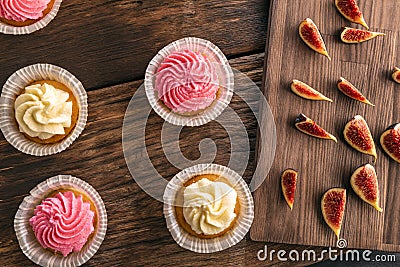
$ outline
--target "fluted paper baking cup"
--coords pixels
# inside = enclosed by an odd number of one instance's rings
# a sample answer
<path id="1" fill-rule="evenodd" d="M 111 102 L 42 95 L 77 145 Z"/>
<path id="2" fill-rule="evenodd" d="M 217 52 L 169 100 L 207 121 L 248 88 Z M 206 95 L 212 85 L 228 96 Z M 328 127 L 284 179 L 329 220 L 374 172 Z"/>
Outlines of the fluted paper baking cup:
<path id="1" fill-rule="evenodd" d="M 59 175 L 50 178 L 41 183 L 31 190 L 29 195 L 25 197 L 18 210 L 15 216 L 14 223 L 14 228 L 20 247 L 23 252 L 30 260 L 39 265 L 48 267 L 65 266 L 80 266 L 86 262 L 96 253 L 105 237 L 107 226 L 107 213 L 103 202 L 99 194 L 94 188 L 84 181 L 78 178 L 68 175 Z M 60 253 L 55 253 L 43 248 L 37 240 L 29 223 L 29 219 L 33 216 L 35 207 L 40 204 L 45 197 L 55 191 L 72 188 L 85 194 L 92 200 L 97 210 L 98 219 L 94 234 L 79 252 L 73 252 L 65 257 Z"/>
<path id="2" fill-rule="evenodd" d="M 252 196 L 248 186 L 241 176 L 234 171 L 224 166 L 213 164 L 199 164 L 183 170 L 173 177 L 166 187 L 164 194 L 164 206 L 163 210 L 168 228 L 174 240 L 182 247 L 189 250 L 200 253 L 211 253 L 223 250 L 235 245 L 243 239 L 248 232 L 252 224 L 254 216 L 254 205 Z M 176 219 L 175 208 L 176 199 L 178 191 L 182 188 L 183 184 L 195 176 L 203 174 L 213 174 L 221 176 L 227 180 L 229 184 L 237 193 L 238 199 L 240 206 L 240 210 L 236 220 L 232 228 L 222 236 L 210 239 L 203 239 L 192 235 L 185 231 L 179 224 Z"/>
<path id="3" fill-rule="evenodd" d="M 39 20 L 31 25 L 19 27 L 10 25 L 3 22 L 0 22 L 0 33 L 15 35 L 20 35 L 29 34 L 41 29 L 48 25 L 55 17 L 57 14 L 59 10 L 62 0 L 55 0 L 55 1 L 49 13 Z"/>
<path id="4" fill-rule="evenodd" d="M 151 60 L 146 70 L 144 84 L 147 97 L 150 104 L 156 113 L 166 121 L 172 124 L 180 126 L 199 126 L 207 123 L 218 117 L 230 103 L 233 94 L 234 86 L 234 75 L 226 57 L 218 47 L 209 41 L 203 39 L 192 37 L 188 37 L 173 42 L 168 45 L 159 51 L 157 55 Z M 200 112 L 189 115 L 183 115 L 172 111 L 159 100 L 155 87 L 155 78 L 160 65 L 167 56 L 175 52 L 183 51 L 184 50 L 189 50 L 203 54 L 209 59 L 212 64 L 216 65 L 220 88 L 216 98 L 210 106 Z"/>
<path id="5" fill-rule="evenodd" d="M 1 117 L 0 124 L 0 128 L 8 142 L 17 149 L 24 153 L 37 156 L 44 156 L 58 153 L 69 147 L 72 143 L 82 132 L 86 124 L 88 113 L 87 94 L 81 82 L 71 73 L 60 67 L 48 64 L 35 64 L 20 69 L 10 76 L 3 87 L 0 99 L 0 111 Z M 27 139 L 20 131 L 15 118 L 14 105 L 15 100 L 25 87 L 34 82 L 40 80 L 53 80 L 61 83 L 68 87 L 73 93 L 79 106 L 79 114 L 77 122 L 72 132 L 65 138 L 59 142 L 54 144 L 40 144 Z"/>

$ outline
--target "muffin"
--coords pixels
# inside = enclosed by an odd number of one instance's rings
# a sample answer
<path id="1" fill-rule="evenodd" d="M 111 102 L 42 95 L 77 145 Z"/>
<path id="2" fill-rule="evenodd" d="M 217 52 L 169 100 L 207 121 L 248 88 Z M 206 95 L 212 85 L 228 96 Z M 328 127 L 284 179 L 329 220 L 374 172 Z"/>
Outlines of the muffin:
<path id="1" fill-rule="evenodd" d="M 217 46 L 206 40 L 192 37 L 188 37 L 176 41 L 168 45 L 159 51 L 157 55 L 151 60 L 146 70 L 144 86 L 149 103 L 158 115 L 171 124 L 182 126 L 199 126 L 213 120 L 219 116 L 229 104 L 233 95 L 234 83 L 234 75 L 225 56 Z"/>
<path id="2" fill-rule="evenodd" d="M 69 135 L 74 128 L 78 119 L 79 111 L 77 100 L 70 89 L 60 82 L 48 80 L 34 82 L 26 87 L 16 99 L 14 104 L 15 110 L 15 118 L 21 132 L 29 140 L 42 144 L 52 144 L 60 141 Z"/>
<path id="3" fill-rule="evenodd" d="M 50 64 L 35 64 L 23 68 L 17 71 L 9 77 L 3 87 L 0 99 L 0 112 L 1 116 L 0 127 L 7 141 L 17 149 L 24 153 L 37 156 L 44 156 L 58 153 L 69 147 L 72 143 L 82 132 L 86 124 L 88 113 L 87 94 L 82 84 L 76 77 L 66 70 Z"/>
<path id="4" fill-rule="evenodd" d="M 91 258 L 97 251 L 105 237 L 107 226 L 107 216 L 104 204 L 100 196 L 95 189 L 81 179 L 67 175 L 60 175 L 48 179 L 34 188 L 21 204 L 15 216 L 14 227 L 20 247 L 25 255 L 35 263 L 44 266 L 77 266 L 81 265 Z"/>
<path id="5" fill-rule="evenodd" d="M 206 175 L 198 175 L 185 182 L 181 191 L 176 198 L 182 198 L 177 201 L 182 201 L 182 206 L 176 206 L 175 209 L 177 220 L 180 226 L 191 235 L 201 238 L 214 238 L 223 235 L 233 227 L 240 209 L 236 191 L 230 185 L 220 180 L 224 178 L 214 174 L 208 174 Z"/>
<path id="6" fill-rule="evenodd" d="M 54 19 L 57 14 L 62 1 L 63 0 L 0 0 L 0 32 L 6 34 L 15 34 L 13 35 L 29 34 L 45 27 L 48 23 Z"/>
<path id="7" fill-rule="evenodd" d="M 220 87 L 216 68 L 204 54 L 189 50 L 182 50 L 184 51 L 175 52 L 167 56 L 162 62 L 157 70 L 155 86 L 159 99 L 172 111 L 184 115 L 191 115 L 196 114 L 209 107 L 215 100 Z"/>
<path id="8" fill-rule="evenodd" d="M 6 24 L 18 27 L 28 26 L 34 24 L 45 16 L 51 11 L 54 4 L 56 0 L 40 0 L 36 1 L 28 0 L 2 0 L 0 3 L 0 21 Z"/>
<path id="9" fill-rule="evenodd" d="M 249 230 L 253 220 L 254 214 L 254 208 L 253 199 L 248 186 L 238 174 L 229 168 L 215 164 L 199 164 L 183 170 L 173 177 L 165 189 L 163 198 L 164 202 L 164 214 L 168 228 L 174 240 L 182 247 L 198 253 L 210 253 L 220 251 L 230 247 L 241 241 Z"/>

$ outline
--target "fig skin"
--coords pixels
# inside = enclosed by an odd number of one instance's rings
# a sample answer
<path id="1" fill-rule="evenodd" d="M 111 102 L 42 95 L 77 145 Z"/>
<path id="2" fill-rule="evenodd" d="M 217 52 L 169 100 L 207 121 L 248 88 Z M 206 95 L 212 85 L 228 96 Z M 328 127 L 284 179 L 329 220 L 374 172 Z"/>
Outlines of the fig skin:
<path id="1" fill-rule="evenodd" d="M 364 19 L 363 15 L 356 1 L 357 0 L 335 0 L 335 5 L 340 13 L 348 20 L 354 23 L 360 24 L 368 30 L 370 29 Z"/>
<path id="2" fill-rule="evenodd" d="M 349 145 L 358 151 L 365 154 L 370 155 L 374 157 L 374 163 L 377 159 L 377 156 L 375 144 L 367 123 L 362 116 L 357 115 L 347 123 L 344 129 L 343 134 L 345 139 Z"/>
<path id="3" fill-rule="evenodd" d="M 385 130 L 382 134 L 380 138 L 380 142 L 382 147 L 387 154 L 393 159 L 397 162 L 400 163 L 400 123 L 399 123 L 392 125 Z"/>
<path id="4" fill-rule="evenodd" d="M 354 44 L 364 42 L 372 39 L 378 36 L 385 36 L 386 34 L 385 33 L 366 31 L 368 30 L 362 30 L 353 28 L 345 27 L 341 34 L 341 40 L 345 43 Z"/>
<path id="5" fill-rule="evenodd" d="M 392 77 L 395 82 L 400 83 L 400 69 L 396 67 L 395 67 L 393 72 Z"/>
<path id="6" fill-rule="evenodd" d="M 298 175 L 297 171 L 296 171 L 292 169 L 287 169 L 282 173 L 281 178 L 281 186 L 283 194 L 284 197 L 290 209 L 292 210 L 294 202 L 296 186 L 297 182 Z"/>
<path id="7" fill-rule="evenodd" d="M 313 50 L 320 54 L 321 54 L 325 56 L 330 60 L 332 59 L 331 58 L 328 53 L 326 47 L 325 43 L 316 25 L 310 18 L 307 18 L 301 22 L 299 26 L 299 34 L 302 40 Z"/>
<path id="8" fill-rule="evenodd" d="M 325 139 L 332 140 L 337 143 L 337 141 L 336 137 L 329 133 L 321 127 L 314 122 L 314 121 L 303 114 L 299 114 L 295 121 L 295 127 L 300 131 L 308 135 L 322 139 Z"/>
<path id="9" fill-rule="evenodd" d="M 324 101 L 333 102 L 333 100 L 325 96 L 321 93 L 314 89 L 310 86 L 303 82 L 298 80 L 293 80 L 291 84 L 291 90 L 297 95 L 303 98 L 311 100 L 317 100 Z"/>
<path id="10" fill-rule="evenodd" d="M 321 208 L 324 220 L 327 224 L 333 231 L 338 239 L 339 239 L 341 228 L 343 221 L 345 209 L 346 201 L 346 189 L 340 188 L 331 188 L 325 192 L 321 200 Z"/>
<path id="11" fill-rule="evenodd" d="M 353 99 L 369 105 L 372 106 L 376 106 L 370 102 L 356 87 L 344 78 L 342 77 L 341 76 L 337 84 L 338 89 L 344 94 L 349 97 Z"/>
<path id="12" fill-rule="evenodd" d="M 373 207 L 380 212 L 382 212 L 382 208 L 379 205 L 380 194 L 379 191 L 377 176 L 375 169 L 371 164 L 365 164 L 355 170 L 350 179 L 351 186 L 356 194 L 365 202 L 369 204 Z"/>

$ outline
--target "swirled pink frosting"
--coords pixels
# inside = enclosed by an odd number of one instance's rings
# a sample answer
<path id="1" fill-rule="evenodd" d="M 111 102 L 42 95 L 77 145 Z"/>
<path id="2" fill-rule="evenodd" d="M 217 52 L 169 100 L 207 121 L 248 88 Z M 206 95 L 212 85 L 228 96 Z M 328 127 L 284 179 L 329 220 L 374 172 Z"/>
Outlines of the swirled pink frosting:
<path id="1" fill-rule="evenodd" d="M 38 19 L 43 17 L 43 12 L 47 7 L 51 0 L 0 0 L 0 16 L 6 19 L 15 21 L 20 22 L 26 21 L 28 19 Z"/>
<path id="2" fill-rule="evenodd" d="M 94 218 L 94 212 L 90 210 L 90 203 L 82 201 L 82 196 L 76 197 L 73 192 L 69 191 L 63 193 L 59 193 L 53 197 L 47 198 L 39 205 L 34 209 L 34 215 L 29 221 L 32 228 L 38 241 L 44 248 L 48 248 L 62 253 L 64 257 L 68 255 L 72 251 L 76 252 L 80 251 L 87 241 L 89 236 L 94 230 L 93 222 Z"/>
<path id="3" fill-rule="evenodd" d="M 156 82 L 155 88 L 158 92 L 158 96 L 168 108 L 175 112 L 184 113 L 196 111 L 207 108 L 215 100 L 217 91 L 219 90 L 219 84 L 216 69 L 212 62 L 206 57 L 200 53 L 184 50 L 185 51 L 172 53 L 164 59 L 157 71 Z"/>

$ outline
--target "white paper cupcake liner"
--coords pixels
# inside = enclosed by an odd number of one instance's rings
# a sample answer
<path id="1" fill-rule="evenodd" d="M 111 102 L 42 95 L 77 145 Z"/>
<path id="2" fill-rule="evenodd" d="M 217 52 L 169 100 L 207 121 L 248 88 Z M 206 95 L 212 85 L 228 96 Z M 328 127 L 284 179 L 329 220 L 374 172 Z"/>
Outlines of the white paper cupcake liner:
<path id="1" fill-rule="evenodd" d="M 57 66 L 46 64 L 35 64 L 20 69 L 10 76 L 3 87 L 0 99 L 0 111 L 1 117 L 0 124 L 0 128 L 8 142 L 17 149 L 24 153 L 37 156 L 44 156 L 58 153 L 69 147 L 72 143 L 82 132 L 86 124 L 88 113 L 87 95 L 83 86 L 79 80 L 69 72 Z M 71 134 L 58 143 L 52 144 L 40 144 L 27 139 L 19 130 L 14 113 L 14 103 L 16 98 L 27 85 L 40 80 L 55 80 L 67 86 L 73 93 L 79 105 L 79 116 L 76 124 Z"/>
<path id="2" fill-rule="evenodd" d="M 213 120 L 220 115 L 229 104 L 233 95 L 234 85 L 234 75 L 226 57 L 218 47 L 209 41 L 203 39 L 192 37 L 187 37 L 171 43 L 159 51 L 157 55 L 151 60 L 146 70 L 144 84 L 147 97 L 150 104 L 156 113 L 166 121 L 172 124 L 180 126 L 199 126 L 207 123 Z M 177 113 L 173 112 L 159 101 L 155 88 L 155 79 L 157 71 L 164 58 L 173 53 L 185 50 L 190 50 L 204 54 L 217 68 L 218 76 L 220 84 L 220 89 L 219 93 L 211 106 L 200 112 L 190 116 L 186 115 L 181 115 Z"/>
<path id="3" fill-rule="evenodd" d="M 14 26 L 6 24 L 7 23 L 0 22 L 0 33 L 16 35 L 20 35 L 29 34 L 41 29 L 48 25 L 55 17 L 57 14 L 59 9 L 62 2 L 62 0 L 55 0 L 55 1 L 50 12 L 42 18 L 36 22 L 30 25 L 21 27 Z"/>
<path id="4" fill-rule="evenodd" d="M 173 177 L 166 187 L 164 194 L 164 214 L 168 228 L 174 240 L 182 247 L 189 250 L 200 253 L 211 253 L 223 250 L 235 245 L 243 239 L 248 232 L 252 224 L 254 216 L 254 205 L 252 196 L 248 186 L 241 176 L 229 168 L 215 164 L 199 164 L 183 170 Z M 236 190 L 240 207 L 240 211 L 232 228 L 222 236 L 210 239 L 203 239 L 191 235 L 182 228 L 176 220 L 174 204 L 176 200 L 176 195 L 186 181 L 190 180 L 194 176 L 203 174 L 212 174 L 219 175 L 226 179 L 235 190 Z"/>
<path id="5" fill-rule="evenodd" d="M 89 260 L 98 250 L 105 236 L 107 228 L 107 215 L 105 207 L 101 197 L 95 189 L 87 183 L 80 179 L 69 175 L 59 175 L 50 178 L 41 183 L 31 190 L 29 195 L 25 197 L 18 210 L 15 216 L 14 223 L 14 228 L 20 247 L 23 252 L 30 260 L 39 265 L 48 267 L 63 266 L 78 266 L 83 264 Z M 95 227 L 96 231 L 93 237 L 89 238 L 89 243 L 84 246 L 81 251 L 71 253 L 65 257 L 59 253 L 56 254 L 43 248 L 37 240 L 29 223 L 29 219 L 33 216 L 35 207 L 41 203 L 45 196 L 55 191 L 68 188 L 73 188 L 86 194 L 92 201 L 96 207 L 98 214 L 98 225 Z"/>

